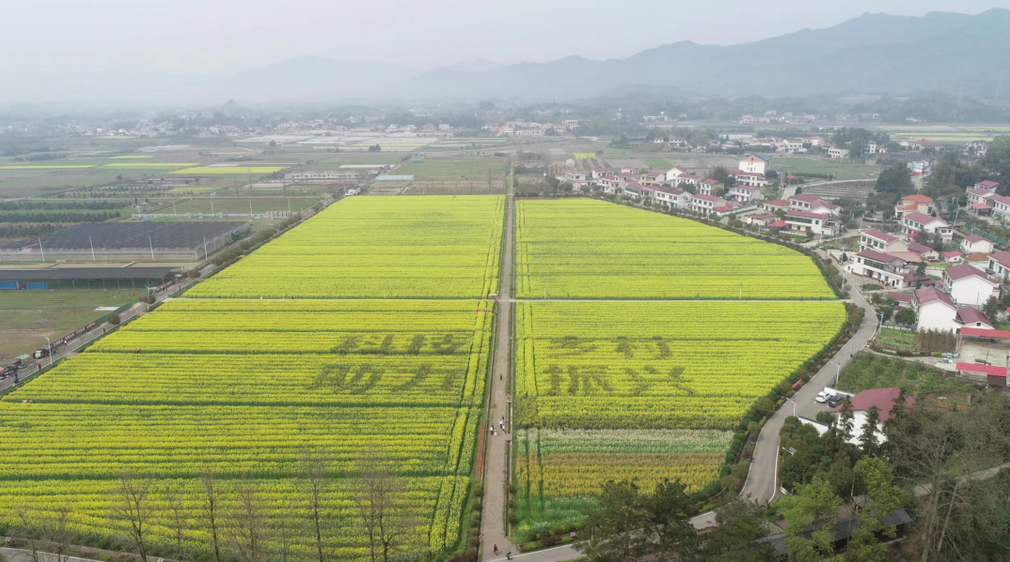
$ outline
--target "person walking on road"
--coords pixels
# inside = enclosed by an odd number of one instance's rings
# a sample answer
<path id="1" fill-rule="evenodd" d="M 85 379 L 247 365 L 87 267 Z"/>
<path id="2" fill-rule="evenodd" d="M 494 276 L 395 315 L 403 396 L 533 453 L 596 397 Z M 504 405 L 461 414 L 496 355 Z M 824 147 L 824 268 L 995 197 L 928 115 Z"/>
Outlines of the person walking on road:
<path id="1" fill-rule="evenodd" d="M 496 557 L 498 554 L 498 548 L 496 544 L 494 544 L 493 547 L 493 553 Z"/>
<path id="2" fill-rule="evenodd" d="M 508 560 L 512 560 L 512 556 L 511 551 L 508 551 L 506 554 L 506 559 Z"/>

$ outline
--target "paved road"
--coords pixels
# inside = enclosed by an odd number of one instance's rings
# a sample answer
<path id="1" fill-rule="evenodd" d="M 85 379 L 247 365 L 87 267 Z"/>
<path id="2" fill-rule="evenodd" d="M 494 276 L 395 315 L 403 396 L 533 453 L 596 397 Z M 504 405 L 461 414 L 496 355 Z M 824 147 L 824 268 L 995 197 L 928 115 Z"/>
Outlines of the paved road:
<path id="1" fill-rule="evenodd" d="M 56 349 L 51 359 L 49 357 L 37 360 L 29 367 L 19 372 L 19 378 L 22 379 L 38 370 L 38 365 L 45 367 L 58 360 L 74 356 L 80 347 L 95 340 L 103 335 L 103 329 L 108 329 L 112 327 L 109 323 L 104 323 L 98 326 L 74 339 L 70 340 L 67 344 Z M 157 301 L 162 302 L 195 281 L 185 277 L 181 282 L 171 286 L 164 291 L 157 294 Z M 125 321 L 135 317 L 141 316 L 147 312 L 149 305 L 137 302 L 129 309 L 120 314 L 121 321 Z M 10 377 L 0 382 L 0 391 L 3 391 L 14 385 L 14 378 Z M 204 271 L 210 272 L 210 268 Z M 25 350 L 29 352 L 35 350 Z"/>
<path id="2" fill-rule="evenodd" d="M 848 344 L 788 401 L 774 413 L 763 426 L 756 443 L 749 473 L 741 494 L 760 504 L 764 504 L 773 501 L 779 493 L 777 478 L 778 455 L 780 450 L 779 433 L 787 417 L 794 415 L 814 419 L 819 411 L 827 411 L 826 405 L 815 402 L 814 398 L 824 387 L 834 385 L 838 371 L 846 365 L 852 357 L 866 346 L 876 330 L 877 317 L 868 302 L 857 292 L 858 283 L 843 270 L 853 302 L 867 311 L 862 324 Z M 825 253 L 819 251 L 823 258 Z"/>
<path id="3" fill-rule="evenodd" d="M 512 324 L 512 302 L 511 295 L 513 264 L 513 198 L 510 193 L 506 199 L 506 228 L 499 289 L 499 312 L 495 329 L 496 347 L 490 384 L 488 425 L 495 428 L 497 435 L 486 434 L 487 444 L 485 456 L 483 510 L 481 528 L 482 545 L 481 552 L 484 560 L 498 558 L 492 551 L 495 544 L 501 553 L 510 552 L 517 553 L 518 549 L 506 538 L 504 522 L 509 475 L 506 449 L 511 441 L 511 431 L 500 431 L 499 422 L 504 416 L 506 420 L 506 430 L 511 430 L 511 413 L 507 399 L 511 376 L 510 361 L 512 346 L 510 339 L 510 328 Z"/>

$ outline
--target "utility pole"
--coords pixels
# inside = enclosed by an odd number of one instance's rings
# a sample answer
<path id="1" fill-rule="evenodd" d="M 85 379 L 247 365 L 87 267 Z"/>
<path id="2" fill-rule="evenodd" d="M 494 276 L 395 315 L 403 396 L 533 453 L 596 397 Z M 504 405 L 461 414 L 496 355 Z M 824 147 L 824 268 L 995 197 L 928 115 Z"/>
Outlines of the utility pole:
<path id="1" fill-rule="evenodd" d="M 41 239 L 40 237 L 38 238 L 39 242 L 40 250 L 43 263 L 44 261 L 45 263 L 44 251 Z"/>
<path id="2" fill-rule="evenodd" d="M 155 261 L 155 257 L 153 249 L 153 241 L 150 235 L 149 236 L 149 241 L 151 257 L 152 261 Z"/>
<path id="3" fill-rule="evenodd" d="M 91 246 L 91 250 L 93 257 L 93 262 L 97 262 L 96 258 L 95 253 L 92 236 L 89 235 L 89 241 Z"/>
<path id="4" fill-rule="evenodd" d="M 52 346 L 51 341 L 49 336 L 44 336 L 47 341 L 47 348 L 48 346 L 50 360 L 49 365 L 52 366 L 53 362 Z"/>
<path id="5" fill-rule="evenodd" d="M 252 201 L 250 197 L 249 201 L 250 215 L 251 218 L 253 214 L 253 212 Z"/>
<path id="6" fill-rule="evenodd" d="M 209 255 L 208 253 L 207 246 L 206 236 L 203 236 L 203 243 L 205 251 L 205 260 L 208 259 Z"/>

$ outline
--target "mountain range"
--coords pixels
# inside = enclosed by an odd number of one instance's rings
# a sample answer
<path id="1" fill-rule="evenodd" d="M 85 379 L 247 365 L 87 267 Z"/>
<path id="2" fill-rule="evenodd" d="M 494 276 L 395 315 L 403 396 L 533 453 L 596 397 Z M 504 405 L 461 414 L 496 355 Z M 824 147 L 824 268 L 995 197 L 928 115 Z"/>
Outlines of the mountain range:
<path id="1" fill-rule="evenodd" d="M 678 42 L 646 50 L 624 59 L 591 60 L 575 56 L 545 63 L 524 63 L 481 70 L 442 69 L 417 75 L 407 80 L 407 89 L 416 96 L 471 98 L 478 97 L 573 98 L 620 93 L 638 88 L 653 91 L 661 89 L 704 95 L 739 96 L 793 96 L 857 94 L 909 94 L 932 91 L 971 95 L 999 94 L 1004 70 L 1010 62 L 1010 10 L 992 9 L 977 15 L 934 12 L 921 17 L 866 14 L 827 29 L 806 29 L 774 38 L 731 46 L 702 45 L 691 42 Z"/>

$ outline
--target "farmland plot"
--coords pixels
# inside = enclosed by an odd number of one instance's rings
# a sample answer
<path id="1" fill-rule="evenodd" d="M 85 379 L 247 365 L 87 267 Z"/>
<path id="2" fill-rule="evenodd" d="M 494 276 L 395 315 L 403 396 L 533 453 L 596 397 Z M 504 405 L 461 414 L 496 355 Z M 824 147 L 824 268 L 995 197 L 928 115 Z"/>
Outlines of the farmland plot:
<path id="1" fill-rule="evenodd" d="M 535 201 L 517 202 L 516 293 L 521 298 L 730 299 L 802 299 L 835 298 L 812 259 L 782 246 L 742 236 L 693 221 L 591 200 Z"/>
<path id="2" fill-rule="evenodd" d="M 607 480 L 635 479 L 646 489 L 665 478 L 680 479 L 694 492 L 717 480 L 735 425 L 751 405 L 834 337 L 845 318 L 844 307 L 836 303 L 720 303 L 524 302 L 516 306 L 516 425 L 524 429 L 517 438 L 516 469 L 520 536 L 581 519 L 593 496 Z"/>
<path id="3" fill-rule="evenodd" d="M 130 523 L 119 515 L 124 475 L 147 489 L 152 520 L 146 541 L 160 552 L 169 552 L 179 535 L 189 555 L 211 559 L 205 478 L 212 473 L 225 551 L 232 551 L 250 508 L 266 533 L 260 539 L 275 557 L 288 543 L 292 559 L 312 559 L 317 551 L 309 478 L 315 458 L 321 463 L 321 546 L 332 560 L 369 560 L 369 543 L 356 501 L 362 499 L 360 472 L 378 459 L 396 475 L 392 521 L 402 532 L 400 552 L 437 553 L 456 548 L 470 490 L 488 366 L 493 302 L 471 298 L 435 300 L 180 298 L 129 324 L 0 401 L 0 496 L 7 505 L 32 505 L 36 513 L 71 512 L 70 527 L 84 535 L 125 540 Z M 428 275 L 427 287 L 460 296 L 476 296 L 494 287 L 502 223 L 502 199 L 430 198 L 354 199 L 343 201 L 244 260 L 226 280 L 207 280 L 208 296 L 234 296 L 250 286 L 274 287 L 282 295 L 307 272 L 289 270 L 302 261 L 317 262 L 301 294 L 368 296 L 357 270 L 373 267 L 385 276 L 404 260 L 403 276 Z M 275 264 L 244 266 L 263 252 Z M 1 511 L 0 529 L 14 523 L 12 511 Z M 407 252 L 411 236 L 430 251 Z M 437 271 L 456 268 L 467 274 L 439 277 Z M 367 244 L 374 245 L 377 257 L 368 260 Z M 170 524 L 171 512 L 187 514 Z M 472 275 L 467 260 L 476 259 Z"/>

